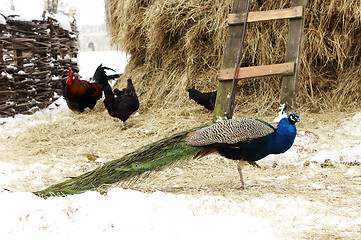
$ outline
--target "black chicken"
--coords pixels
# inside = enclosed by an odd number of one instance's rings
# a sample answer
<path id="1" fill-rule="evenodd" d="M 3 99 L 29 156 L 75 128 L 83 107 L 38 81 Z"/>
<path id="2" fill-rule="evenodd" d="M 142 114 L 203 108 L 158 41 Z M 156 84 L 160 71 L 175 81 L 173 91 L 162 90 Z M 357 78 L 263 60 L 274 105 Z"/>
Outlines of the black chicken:
<path id="1" fill-rule="evenodd" d="M 212 111 L 213 110 L 214 110 L 217 92 L 218 91 L 211 92 L 207 92 L 203 93 L 193 88 L 192 89 L 188 89 L 189 95 L 189 97 L 195 101 L 199 104 L 203 106 L 207 109 Z"/>
<path id="2" fill-rule="evenodd" d="M 104 101 L 105 108 L 107 109 L 110 116 L 121 119 L 124 123 L 129 117 L 133 113 L 138 110 L 139 106 L 139 102 L 131 78 L 128 78 L 127 83 L 127 87 L 122 90 L 114 89 L 114 94 L 110 86 L 106 86 L 104 89 L 105 98 Z"/>

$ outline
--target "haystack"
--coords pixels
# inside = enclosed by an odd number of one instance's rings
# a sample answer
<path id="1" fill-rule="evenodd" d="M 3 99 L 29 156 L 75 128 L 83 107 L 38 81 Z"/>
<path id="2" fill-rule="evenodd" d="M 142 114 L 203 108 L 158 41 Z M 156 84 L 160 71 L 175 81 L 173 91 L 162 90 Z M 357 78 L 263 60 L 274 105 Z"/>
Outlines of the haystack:
<path id="1" fill-rule="evenodd" d="M 186 88 L 193 87 L 205 91 L 216 90 L 218 85 L 218 71 L 221 66 L 226 34 L 228 27 L 227 18 L 232 0 L 106 0 L 107 23 L 113 43 L 132 56 L 124 74 L 133 78 L 144 109 L 155 107 L 184 107 L 188 104 Z M 361 54 L 359 41 L 361 33 L 361 2 L 357 0 L 344 1 L 338 0 L 309 0 L 307 7 L 299 87 L 297 102 L 300 109 L 307 110 L 342 110 L 361 106 L 361 71 L 359 66 Z M 283 62 L 288 32 L 288 20 L 281 20 L 263 23 L 249 24 L 243 53 L 242 66 L 250 66 Z M 243 80 L 239 82 L 235 109 L 244 112 L 273 113 L 279 104 L 281 77 L 264 78 Z M 270 1 L 254 0 L 250 2 L 252 11 L 277 9 L 289 7 L 291 0 Z"/>

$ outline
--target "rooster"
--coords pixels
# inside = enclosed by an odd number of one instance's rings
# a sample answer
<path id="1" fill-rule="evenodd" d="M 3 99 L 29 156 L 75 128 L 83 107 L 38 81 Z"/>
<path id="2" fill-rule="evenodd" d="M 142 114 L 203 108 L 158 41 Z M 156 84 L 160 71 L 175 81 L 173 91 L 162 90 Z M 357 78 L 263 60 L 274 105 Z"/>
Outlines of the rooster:
<path id="1" fill-rule="evenodd" d="M 102 96 L 102 92 L 105 86 L 109 86 L 108 80 L 117 78 L 121 75 L 115 74 L 107 76 L 105 73 L 105 70 L 110 70 L 115 71 L 112 69 L 107 67 L 103 67 L 101 63 L 97 68 L 94 74 L 93 78 L 94 82 L 92 83 L 84 80 L 80 80 L 79 78 L 74 76 L 70 67 L 69 70 L 69 77 L 66 82 L 64 88 L 64 96 L 68 105 L 69 109 L 82 113 L 86 107 L 92 110 L 96 104 L 97 100 L 99 100 Z"/>
<path id="2" fill-rule="evenodd" d="M 203 106 L 207 109 L 212 111 L 213 110 L 214 110 L 217 92 L 218 91 L 211 92 L 207 92 L 203 93 L 193 88 L 192 89 L 188 89 L 189 95 L 189 97 L 195 101 L 199 104 Z"/>
<path id="3" fill-rule="evenodd" d="M 138 110 L 139 106 L 139 102 L 131 78 L 128 78 L 127 83 L 127 87 L 122 90 L 114 89 L 114 93 L 109 86 L 105 86 L 104 91 L 105 98 L 104 101 L 105 108 L 108 110 L 109 115 L 113 117 L 118 118 L 123 121 L 124 124 L 131 114 Z"/>

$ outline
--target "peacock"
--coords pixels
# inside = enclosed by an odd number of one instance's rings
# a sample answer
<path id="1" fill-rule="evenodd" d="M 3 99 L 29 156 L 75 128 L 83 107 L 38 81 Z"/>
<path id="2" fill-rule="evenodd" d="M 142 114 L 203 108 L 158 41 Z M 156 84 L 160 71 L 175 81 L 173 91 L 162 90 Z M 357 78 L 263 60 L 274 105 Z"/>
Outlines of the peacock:
<path id="1" fill-rule="evenodd" d="M 242 172 L 242 168 L 246 162 L 254 163 L 259 160 L 270 154 L 278 154 L 283 153 L 289 149 L 293 144 L 297 131 L 295 125 L 300 119 L 297 114 L 291 113 L 289 116 L 281 119 L 276 128 L 264 121 L 254 118 L 236 118 L 222 121 L 191 129 L 160 140 L 142 147 L 133 152 L 129 153 L 118 159 L 106 163 L 102 166 L 79 176 L 54 185 L 40 191 L 35 192 L 36 195 L 46 198 L 52 196 L 64 196 L 70 194 L 75 194 L 83 192 L 120 181 L 133 179 L 145 172 L 159 170 L 164 166 L 179 162 L 181 160 L 196 158 L 201 158 L 212 153 L 217 153 L 229 159 L 238 160 L 237 168 L 242 186 L 244 188 L 244 182 Z"/>

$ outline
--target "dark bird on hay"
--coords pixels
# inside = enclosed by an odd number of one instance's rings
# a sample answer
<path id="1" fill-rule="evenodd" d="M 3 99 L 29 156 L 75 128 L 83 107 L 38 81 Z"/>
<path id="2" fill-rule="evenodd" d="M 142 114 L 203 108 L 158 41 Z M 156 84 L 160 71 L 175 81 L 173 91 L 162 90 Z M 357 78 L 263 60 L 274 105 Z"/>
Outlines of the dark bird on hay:
<path id="1" fill-rule="evenodd" d="M 139 106 L 139 101 L 134 87 L 131 78 L 128 78 L 127 83 L 127 87 L 122 90 L 114 89 L 114 93 L 110 86 L 105 86 L 104 91 L 105 96 L 104 103 L 105 107 L 108 111 L 109 115 L 113 117 L 118 118 L 124 122 L 128 119 L 131 114 L 138 110 Z"/>
<path id="2" fill-rule="evenodd" d="M 46 198 L 52 196 L 62 196 L 70 194 L 77 194 L 109 184 L 123 180 L 136 180 L 138 176 L 145 172 L 158 170 L 164 166 L 187 159 L 201 158 L 212 153 L 218 153 L 227 158 L 239 161 L 238 166 L 238 170 L 242 186 L 244 186 L 244 182 L 242 174 L 242 168 L 244 161 L 254 162 L 263 158 L 270 154 L 278 154 L 283 153 L 289 149 L 293 144 L 297 131 L 294 124 L 300 120 L 298 115 L 292 113 L 287 117 L 281 119 L 276 128 L 268 123 L 258 119 L 250 118 L 238 118 L 224 121 L 197 128 L 192 129 L 179 133 L 142 147 L 133 152 L 129 153 L 118 159 L 108 162 L 103 166 L 72 179 L 66 181 L 52 186 L 42 191 L 35 192 L 36 195 Z"/>
<path id="3" fill-rule="evenodd" d="M 117 78 L 121 75 L 118 74 L 106 75 L 105 70 L 110 70 L 115 71 L 112 69 L 107 67 L 103 67 L 102 64 L 97 67 L 93 77 L 94 82 L 91 83 L 85 80 L 81 80 L 73 75 L 71 68 L 70 67 L 68 75 L 69 77 L 65 83 L 64 90 L 64 97 L 66 100 L 69 109 L 82 113 L 86 107 L 92 110 L 96 104 L 96 103 L 102 96 L 102 92 L 105 86 L 109 86 L 108 81 L 112 79 Z"/>
<path id="4" fill-rule="evenodd" d="M 210 92 L 200 92 L 200 91 L 193 88 L 192 89 L 188 89 L 190 99 L 194 100 L 197 103 L 203 106 L 207 109 L 212 111 L 213 110 L 214 110 L 217 92 L 218 91 Z"/>

